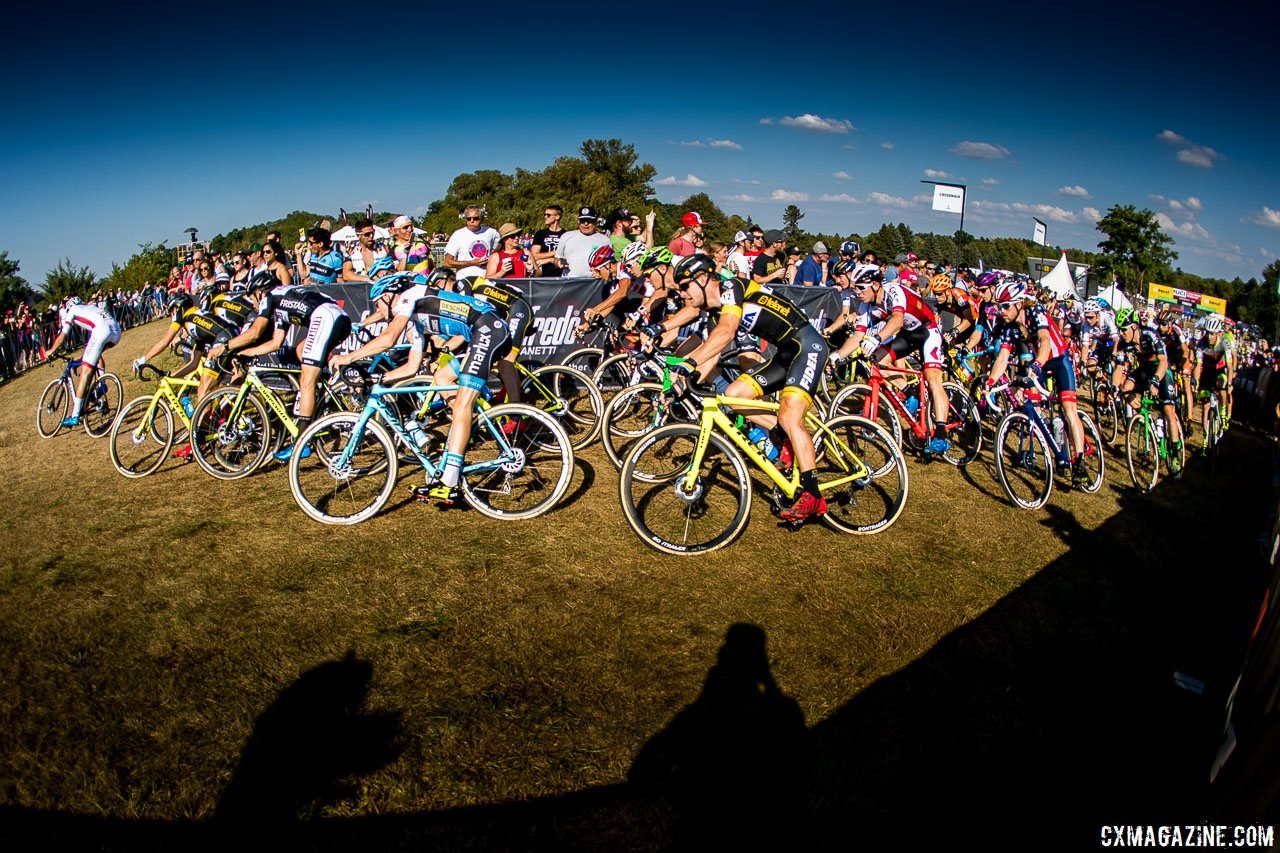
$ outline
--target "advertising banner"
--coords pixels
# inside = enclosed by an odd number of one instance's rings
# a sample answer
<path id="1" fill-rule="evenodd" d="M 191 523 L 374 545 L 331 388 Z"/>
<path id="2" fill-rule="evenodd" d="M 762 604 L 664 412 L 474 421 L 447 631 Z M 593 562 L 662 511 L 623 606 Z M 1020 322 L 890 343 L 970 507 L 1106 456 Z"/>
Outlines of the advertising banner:
<path id="1" fill-rule="evenodd" d="M 1045 223 L 1037 219 L 1032 218 L 1034 222 L 1033 235 L 1033 241 L 1038 244 L 1044 245 L 1047 241 L 1047 227 Z"/>
<path id="2" fill-rule="evenodd" d="M 1225 315 L 1226 303 L 1224 299 L 1178 288 L 1152 283 L 1149 287 L 1148 296 L 1150 300 L 1176 304 L 1186 310 L 1195 310 L 1205 313 L 1213 313 Z"/>

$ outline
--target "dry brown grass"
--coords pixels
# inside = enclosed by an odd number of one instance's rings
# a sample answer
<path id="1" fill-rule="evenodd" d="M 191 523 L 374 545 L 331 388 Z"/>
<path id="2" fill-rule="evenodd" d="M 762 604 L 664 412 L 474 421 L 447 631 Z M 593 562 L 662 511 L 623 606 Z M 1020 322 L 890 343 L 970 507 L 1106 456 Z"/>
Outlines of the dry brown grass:
<path id="1" fill-rule="evenodd" d="M 428 839 L 443 846 L 662 847 L 680 830 L 678 801 L 618 794 L 638 751 L 699 695 L 731 624 L 747 623 L 764 629 L 773 679 L 796 702 L 820 748 L 810 799 L 821 838 L 835 847 L 851 810 L 877 827 L 937 809 L 936 797 L 960 797 L 985 760 L 1022 763 L 1017 737 L 1031 756 L 1062 747 L 1063 697 L 1057 675 L 1083 679 L 1080 715 L 1106 714 L 1105 694 L 1125 666 L 1161 686 L 1188 642 L 1149 606 L 1216 589 L 1195 556 L 1194 524 L 1240 526 L 1258 521 L 1228 512 L 1227 489 L 1257 492 L 1259 467 L 1244 452 L 1212 483 L 1199 469 L 1151 498 L 1134 499 L 1114 463 L 1099 496 L 1055 492 L 1050 513 L 1021 513 L 994 499 L 1000 489 L 984 460 L 963 477 L 949 466 L 911 464 L 911 500 L 895 528 L 876 538 L 842 538 L 819 526 L 778 529 L 758 496 L 746 538 L 721 553 L 694 560 L 661 557 L 641 544 L 620 519 L 614 471 L 597 447 L 581 454 L 568 505 L 532 522 L 499 524 L 467 511 L 442 511 L 396 499 L 380 517 L 352 529 L 314 525 L 293 505 L 281 467 L 227 484 L 173 460 L 144 481 L 126 481 L 112 470 L 105 445 L 77 432 L 41 441 L 32 424 L 35 401 L 54 371 L 43 369 L 0 389 L 0 545 L 0 639 L 0 804 L 17 827 L 37 811 L 75 837 L 136 829 L 150 837 L 212 819 L 237 772 L 242 783 L 255 765 L 246 745 L 278 738 L 261 719 L 304 675 L 329 665 L 355 681 L 343 713 L 376 733 L 355 755 L 313 772 L 330 776 L 283 805 L 295 815 L 334 820 L 334 841 Z M 159 333 L 156 325 L 129 332 L 108 359 L 122 368 Z M 274 764 L 342 749 L 321 731 L 293 752 L 276 745 Z M 504 835 L 512 825 L 555 825 L 551 836 Z M 935 769 L 917 751 L 923 728 L 940 758 Z M 944 774 L 949 792 L 933 777 L 912 793 L 906 773 Z M 1152 527 L 1165 518 L 1182 538 L 1152 540 Z M 1147 583 L 1156 577 L 1173 586 L 1153 594 Z M 910 809 L 890 799 L 890 792 L 918 801 Z M 100 823 L 57 823 L 72 814 Z M 1092 685 L 1083 660 L 1102 670 Z M 529 813 L 501 805 L 531 800 Z M 126 400 L 142 386 L 126 381 Z"/>

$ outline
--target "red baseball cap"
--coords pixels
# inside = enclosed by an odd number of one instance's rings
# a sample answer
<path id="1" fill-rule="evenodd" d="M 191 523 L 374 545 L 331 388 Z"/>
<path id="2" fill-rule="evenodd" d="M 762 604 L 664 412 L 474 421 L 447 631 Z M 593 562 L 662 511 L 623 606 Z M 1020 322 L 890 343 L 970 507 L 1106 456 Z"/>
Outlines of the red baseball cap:
<path id="1" fill-rule="evenodd" d="M 702 226 L 703 222 L 699 214 L 696 212 L 691 211 L 684 214 L 682 218 L 682 226 L 687 227 Z"/>

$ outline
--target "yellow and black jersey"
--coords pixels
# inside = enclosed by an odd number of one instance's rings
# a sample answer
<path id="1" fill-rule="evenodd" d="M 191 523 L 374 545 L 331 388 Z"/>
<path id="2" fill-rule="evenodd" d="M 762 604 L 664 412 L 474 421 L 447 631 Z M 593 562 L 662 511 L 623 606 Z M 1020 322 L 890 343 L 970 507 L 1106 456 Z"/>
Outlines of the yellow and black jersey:
<path id="1" fill-rule="evenodd" d="M 801 330 L 809 325 L 808 318 L 796 305 L 767 286 L 737 278 L 732 278 L 720 282 L 720 316 L 732 315 L 741 318 L 738 332 L 753 335 L 776 344 L 795 340 Z"/>
<path id="2" fill-rule="evenodd" d="M 202 311 L 195 307 L 190 307 L 175 315 L 171 327 L 175 331 L 183 331 L 195 345 L 206 346 L 220 340 L 226 341 L 238 334 L 240 331 L 212 313 Z"/>
<path id="3" fill-rule="evenodd" d="M 237 327 L 242 327 L 256 316 L 258 310 L 250 300 L 243 294 L 219 294 L 213 297 L 210 307 L 214 315 Z"/>

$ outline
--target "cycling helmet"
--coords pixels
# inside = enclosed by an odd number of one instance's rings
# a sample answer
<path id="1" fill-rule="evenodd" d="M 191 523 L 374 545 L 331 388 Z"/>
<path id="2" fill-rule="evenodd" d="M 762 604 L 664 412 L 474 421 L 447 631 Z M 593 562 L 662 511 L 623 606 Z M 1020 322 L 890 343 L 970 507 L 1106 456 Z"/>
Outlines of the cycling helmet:
<path id="1" fill-rule="evenodd" d="M 377 299 L 386 293 L 397 294 L 401 293 L 415 285 L 415 275 L 407 272 L 401 272 L 384 276 L 373 283 L 370 288 L 369 295 L 371 300 Z"/>
<path id="2" fill-rule="evenodd" d="M 832 277 L 844 275 L 847 276 L 852 274 L 857 269 L 857 265 L 852 259 L 841 259 L 832 266 L 830 273 Z"/>
<path id="3" fill-rule="evenodd" d="M 995 271 L 987 271 L 978 276 L 974 286 L 981 288 L 996 287 L 1000 282 L 1000 277 Z"/>
<path id="4" fill-rule="evenodd" d="M 1096 301 L 1101 310 L 1110 310 L 1110 306 L 1109 302 L 1106 298 L 1102 297 L 1096 297 L 1094 301 Z"/>
<path id="5" fill-rule="evenodd" d="M 715 263 L 711 257 L 703 253 L 696 253 L 680 261 L 675 270 L 675 280 L 679 282 L 691 279 L 701 272 L 715 272 Z"/>
<path id="6" fill-rule="evenodd" d="M 674 256 L 670 249 L 665 247 L 660 247 L 651 251 L 646 255 L 641 264 L 641 268 L 643 272 L 649 272 L 662 265 L 670 265 L 674 263 Z"/>
<path id="7" fill-rule="evenodd" d="M 1122 330 L 1136 324 L 1137 320 L 1135 313 L 1131 308 L 1124 308 L 1117 312 L 1115 320 L 1117 329 Z"/>
<path id="8" fill-rule="evenodd" d="M 1179 312 L 1173 309 L 1165 309 L 1160 312 L 1157 318 L 1158 325 L 1165 326 L 1175 324 L 1178 320 L 1179 316 Z"/>
<path id="9" fill-rule="evenodd" d="M 453 269 L 446 267 L 440 267 L 425 277 L 425 285 L 438 289 L 445 289 L 449 283 L 455 281 L 457 277 L 456 273 Z"/>
<path id="10" fill-rule="evenodd" d="M 611 245 L 605 245 L 597 248 L 593 251 L 588 260 L 589 269 L 595 270 L 613 262 L 615 258 L 613 249 Z"/>
<path id="11" fill-rule="evenodd" d="M 1222 333 L 1225 327 L 1225 323 L 1220 315 L 1211 315 L 1205 319 L 1204 327 L 1205 333 Z"/>
<path id="12" fill-rule="evenodd" d="M 864 284 L 879 283 L 883 281 L 883 274 L 877 265 L 871 264 L 865 264 L 857 267 L 853 273 L 853 280 L 854 284 Z"/>
<path id="13" fill-rule="evenodd" d="M 636 241 L 629 244 L 624 250 L 622 256 L 622 263 L 629 265 L 642 261 L 648 251 L 647 245 L 641 241 Z"/>
<path id="14" fill-rule="evenodd" d="M 251 291 L 258 290 L 270 289 L 280 284 L 279 279 L 271 272 L 267 270 L 260 270 L 252 275 L 248 280 L 247 289 Z"/>
<path id="15" fill-rule="evenodd" d="M 170 297 L 167 303 L 166 308 L 170 313 L 182 311 L 184 312 L 194 306 L 194 302 L 191 296 L 185 293 L 176 293 Z"/>
<path id="16" fill-rule="evenodd" d="M 82 299 L 78 296 L 73 294 L 67 297 L 64 304 L 69 307 L 72 306 L 84 304 Z"/>
<path id="17" fill-rule="evenodd" d="M 375 260 L 368 270 L 368 277 L 373 278 L 390 273 L 394 273 L 396 271 L 394 258 L 388 255 Z"/>
<path id="18" fill-rule="evenodd" d="M 842 243 L 840 247 L 841 254 L 857 255 L 861 253 L 861 246 L 857 241 L 849 240 Z"/>
<path id="19" fill-rule="evenodd" d="M 929 289 L 936 294 L 940 294 L 952 288 L 953 284 L 952 279 L 946 273 L 938 273 L 929 280 Z"/>
<path id="20" fill-rule="evenodd" d="M 1027 289 L 1025 285 L 1020 282 L 1015 280 L 1002 285 L 996 291 L 994 295 L 994 300 L 997 304 L 1012 303 L 1020 303 L 1027 297 Z"/>
<path id="21" fill-rule="evenodd" d="M 1092 298 L 1085 301 L 1083 308 L 1084 313 L 1100 313 L 1103 309 L 1100 301 Z"/>

